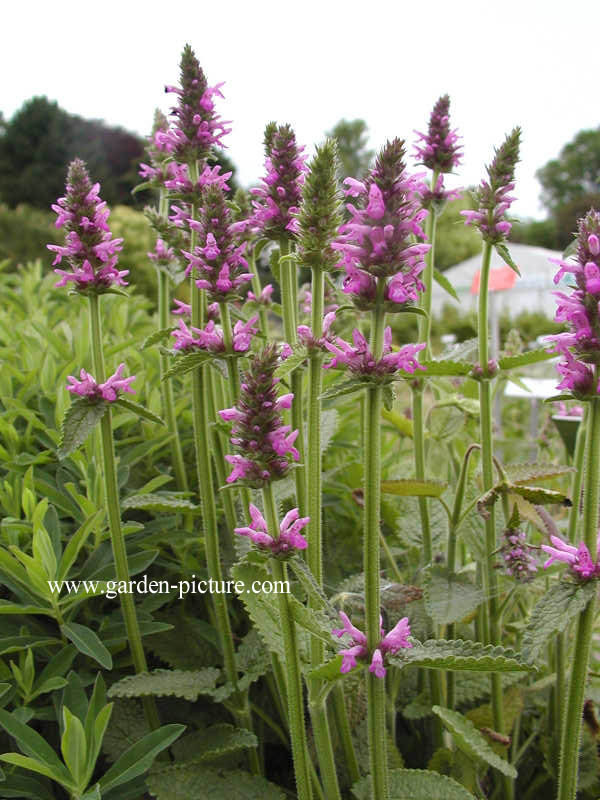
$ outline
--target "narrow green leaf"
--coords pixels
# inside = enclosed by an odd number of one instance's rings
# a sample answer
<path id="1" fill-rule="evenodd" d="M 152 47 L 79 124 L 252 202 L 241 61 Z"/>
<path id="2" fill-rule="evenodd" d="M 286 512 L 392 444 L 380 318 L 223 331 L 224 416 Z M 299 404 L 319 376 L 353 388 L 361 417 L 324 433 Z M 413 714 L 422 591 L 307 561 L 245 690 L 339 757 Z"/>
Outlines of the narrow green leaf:
<path id="1" fill-rule="evenodd" d="M 68 772 L 52 748 L 43 737 L 33 729 L 23 723 L 12 714 L 0 709 L 0 724 L 9 735 L 14 738 L 22 751 L 28 756 L 41 762 L 53 771 L 57 777 L 55 779 L 69 784 L 70 780 Z"/>
<path id="2" fill-rule="evenodd" d="M 64 418 L 62 428 L 62 436 L 58 451 L 58 459 L 64 459 L 77 449 L 87 438 L 90 433 L 103 416 L 108 408 L 108 403 L 103 400 L 90 400 L 82 397 L 73 401 Z"/>
<path id="3" fill-rule="evenodd" d="M 211 358 L 212 354 L 202 351 L 197 351 L 184 354 L 185 355 L 177 356 L 172 366 L 166 371 L 161 380 L 166 380 L 179 375 L 183 375 L 201 366 Z"/>
<path id="4" fill-rule="evenodd" d="M 141 350 L 145 350 L 157 344 L 169 339 L 172 333 L 176 329 L 175 325 L 170 327 L 158 330 L 147 337 L 142 344 Z"/>
<path id="5" fill-rule="evenodd" d="M 86 740 L 83 726 L 80 719 L 71 713 L 67 707 L 63 705 L 63 720 L 64 730 L 61 740 L 61 751 L 66 765 L 74 779 L 75 784 L 80 788 L 85 777 L 87 761 L 87 751 Z"/>
<path id="6" fill-rule="evenodd" d="M 80 652 L 94 659 L 102 666 L 106 669 L 112 669 L 112 658 L 110 653 L 93 630 L 81 624 L 72 622 L 61 626 L 61 630 L 66 637 L 75 645 Z"/>
<path id="7" fill-rule="evenodd" d="M 441 272 L 438 269 L 434 268 L 433 275 L 435 281 L 454 299 L 459 303 L 459 297 L 454 288 L 446 276 Z"/>
<path id="8" fill-rule="evenodd" d="M 201 508 L 185 498 L 158 494 L 143 494 L 139 495 L 135 495 L 125 499 L 122 503 L 122 509 L 141 509 L 154 512 L 168 512 L 201 513 Z"/>
<path id="9" fill-rule="evenodd" d="M 64 773 L 59 771 L 34 757 L 25 756 L 18 753 L 6 753 L 0 755 L 0 760 L 18 767 L 40 774 L 57 782 L 69 790 L 74 790 L 75 786 L 66 769 L 61 764 Z"/>
<path id="10" fill-rule="evenodd" d="M 171 745 L 185 731 L 185 725 L 171 724 L 162 727 L 146 735 L 138 742 L 128 748 L 112 767 L 105 773 L 100 782 L 100 787 L 103 794 L 114 788 L 127 782 L 146 772 L 152 764 L 158 754 Z"/>
<path id="11" fill-rule="evenodd" d="M 501 369 L 509 369 L 541 362 L 556 358 L 556 353 L 540 348 L 527 351 L 516 355 L 503 357 L 499 359 L 498 363 Z"/>
<path id="12" fill-rule="evenodd" d="M 115 404 L 131 412 L 137 416 L 154 423 L 159 424 L 164 426 L 165 424 L 164 420 L 160 417 L 139 404 L 131 401 L 123 397 L 118 397 Z"/>
<path id="13" fill-rule="evenodd" d="M 421 362 L 425 369 L 424 376 L 437 376 L 460 377 L 468 375 L 471 371 L 473 366 L 470 362 L 463 361 L 448 360 L 429 360 Z M 412 377 L 410 374 L 406 373 L 406 377 Z"/>
<path id="14" fill-rule="evenodd" d="M 104 514 L 104 510 L 98 510 L 86 519 L 86 520 L 70 538 L 61 558 L 58 569 L 57 580 L 64 580 L 91 532 L 96 524 Z"/>
<path id="15" fill-rule="evenodd" d="M 289 375 L 306 361 L 308 353 L 305 347 L 299 345 L 294 348 L 294 352 L 280 364 L 278 366 L 275 371 L 275 376 L 279 378 L 285 378 Z"/>
<path id="16" fill-rule="evenodd" d="M 506 264 L 508 266 L 520 277 L 521 275 L 520 271 L 517 265 L 512 258 L 508 249 L 505 244 L 500 243 L 495 244 L 495 248 L 497 252 Z"/>
<path id="17" fill-rule="evenodd" d="M 452 735 L 458 747 L 470 758 L 479 759 L 508 777 L 513 779 L 517 778 L 517 771 L 509 762 L 497 755 L 480 732 L 475 727 L 471 721 L 458 712 L 435 705 L 432 709 Z"/>
<path id="18" fill-rule="evenodd" d="M 346 381 L 336 384 L 326 391 L 321 396 L 321 400 L 327 400 L 354 393 L 363 390 L 368 384 L 368 382 L 357 379 L 351 379 Z"/>

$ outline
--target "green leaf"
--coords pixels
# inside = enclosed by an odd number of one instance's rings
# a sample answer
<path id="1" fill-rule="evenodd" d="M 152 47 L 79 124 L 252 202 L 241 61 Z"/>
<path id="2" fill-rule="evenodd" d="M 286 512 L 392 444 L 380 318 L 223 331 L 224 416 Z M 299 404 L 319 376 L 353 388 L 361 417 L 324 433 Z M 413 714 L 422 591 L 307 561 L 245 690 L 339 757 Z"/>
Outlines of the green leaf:
<path id="1" fill-rule="evenodd" d="M 466 575 L 460 575 L 449 573 L 446 567 L 434 566 L 427 570 L 423 586 L 425 605 L 429 616 L 438 624 L 448 624 L 460 621 L 475 610 L 484 601 L 484 594 L 482 590 L 473 584 L 472 580 Z"/>
<path id="2" fill-rule="evenodd" d="M 307 351 L 305 347 L 301 346 L 296 346 L 293 353 L 280 364 L 276 369 L 274 375 L 279 378 L 285 378 L 304 363 L 307 358 Z"/>
<path id="3" fill-rule="evenodd" d="M 52 771 L 56 777 L 53 779 L 63 782 L 70 783 L 69 773 L 58 757 L 53 749 L 42 736 L 33 729 L 23 723 L 12 714 L 0 709 L 0 724 L 9 735 L 14 738 L 22 751 L 28 756 L 42 763 Z"/>
<path id="4" fill-rule="evenodd" d="M 398 480 L 383 481 L 381 484 L 381 491 L 388 494 L 402 496 L 425 497 L 440 497 L 447 488 L 447 484 L 439 481 L 429 481 L 413 479 L 400 479 Z"/>
<path id="5" fill-rule="evenodd" d="M 566 495 L 561 492 L 540 487 L 525 486 L 521 484 L 508 484 L 507 488 L 510 493 L 518 495 L 534 505 L 559 504 L 569 507 L 573 504 Z"/>
<path id="6" fill-rule="evenodd" d="M 66 770 L 62 764 L 61 766 L 64 771 L 64 775 L 52 767 L 34 757 L 24 756 L 18 753 L 6 753 L 0 755 L 0 760 L 44 776 L 59 783 L 70 790 L 74 789 L 75 787 Z"/>
<path id="7" fill-rule="evenodd" d="M 172 326 L 167 328 L 161 329 L 156 331 L 146 338 L 142 344 L 141 350 L 146 350 L 154 345 L 166 340 L 170 337 L 173 331 L 176 330 L 176 326 Z"/>
<path id="8" fill-rule="evenodd" d="M 100 519 L 105 512 L 102 510 L 98 510 L 88 518 L 70 538 L 60 560 L 58 569 L 57 580 L 61 581 L 65 579 L 69 571 L 76 559 L 79 553 L 81 548 L 87 540 L 95 525 Z"/>
<path id="9" fill-rule="evenodd" d="M 517 265 L 512 258 L 508 249 L 505 244 L 500 243 L 495 244 L 495 248 L 497 252 L 504 262 L 520 277 L 521 275 L 520 271 Z"/>
<path id="10" fill-rule="evenodd" d="M 533 364 L 556 358 L 556 353 L 540 348 L 515 355 L 502 357 L 499 359 L 498 363 L 501 369 L 511 369 L 517 367 Z"/>
<path id="11" fill-rule="evenodd" d="M 441 272 L 438 269 L 434 268 L 433 273 L 434 280 L 454 299 L 459 302 L 459 297 L 454 288 L 446 276 Z"/>
<path id="12" fill-rule="evenodd" d="M 138 742 L 129 748 L 104 775 L 100 782 L 102 794 L 133 779 L 146 772 L 152 764 L 157 755 L 172 744 L 185 731 L 185 725 L 171 724 L 162 727 L 146 735 Z"/>
<path id="13" fill-rule="evenodd" d="M 568 393 L 559 393 L 561 394 L 554 395 L 548 398 L 545 398 L 543 402 L 549 404 L 557 402 L 566 401 L 571 401 L 576 399 L 572 394 Z"/>
<path id="14" fill-rule="evenodd" d="M 106 669 L 112 669 L 112 658 L 110 653 L 93 630 L 81 624 L 72 622 L 61 626 L 61 630 L 66 637 L 75 645 L 80 652 L 92 658 Z"/>
<path id="15" fill-rule="evenodd" d="M 64 459 L 77 449 L 87 438 L 90 433 L 106 412 L 109 404 L 103 400 L 90 400 L 82 397 L 74 400 L 65 415 L 62 426 L 62 434 L 58 452 L 59 459 Z"/>
<path id="16" fill-rule="evenodd" d="M 166 512 L 201 513 L 201 508 L 185 498 L 158 494 L 142 494 L 126 498 L 122 503 L 122 509 L 141 509 L 154 512 Z"/>
<path id="17" fill-rule="evenodd" d="M 410 305 L 391 302 L 384 302 L 384 308 L 386 313 L 392 313 L 396 314 L 401 313 L 411 313 L 426 318 L 429 316 L 425 310 L 417 306 Z"/>
<path id="18" fill-rule="evenodd" d="M 218 723 L 182 738 L 173 748 L 177 761 L 190 762 L 204 762 L 216 759 L 228 754 L 249 748 L 254 748 L 258 746 L 258 740 L 255 734 L 248 730 L 241 728 L 237 728 L 227 723 Z"/>
<path id="19" fill-rule="evenodd" d="M 446 775 L 442 775 L 430 770 L 408 769 L 395 769 L 389 771 L 389 800 L 474 800 L 473 795 L 459 783 Z M 372 800 L 371 780 L 369 775 L 352 786 L 352 792 L 356 800 Z"/>
<path id="20" fill-rule="evenodd" d="M 574 472 L 574 468 L 570 466 L 558 466 L 554 464 L 539 462 L 541 463 L 531 462 L 533 463 L 513 464 L 504 465 L 503 467 L 511 483 L 518 484 L 527 484 L 533 481 L 545 481 L 564 476 Z"/>
<path id="21" fill-rule="evenodd" d="M 285 795 L 281 789 L 264 778 L 238 770 L 218 770 L 198 764 L 187 764 L 183 763 L 152 771 L 147 780 L 147 784 L 151 794 L 158 800 L 208 800 L 208 798 L 227 798 L 227 800 L 285 800 Z"/>
<path id="22" fill-rule="evenodd" d="M 441 640 L 428 640 L 422 643 L 416 642 L 412 648 L 403 650 L 397 655 L 390 658 L 390 663 L 399 668 L 410 666 L 420 666 L 431 669 L 444 669 L 452 671 L 501 672 L 529 671 L 538 669 L 525 660 L 523 655 L 499 646 L 485 645 L 477 642 L 461 640 Z"/>
<path id="23" fill-rule="evenodd" d="M 204 694 L 210 695 L 215 688 L 220 675 L 220 670 L 212 667 L 208 667 L 200 670 L 191 671 L 181 670 L 155 669 L 151 672 L 127 676 L 111 686 L 108 693 L 110 697 L 117 697 L 124 698 L 148 696 L 172 696 L 181 697 L 193 702 L 197 700 L 198 696 Z"/>
<path id="24" fill-rule="evenodd" d="M 76 786 L 81 787 L 85 777 L 87 762 L 87 752 L 86 739 L 82 723 L 80 719 L 71 713 L 67 707 L 63 705 L 63 719 L 64 731 L 61 740 L 61 751 L 66 765 L 74 779 Z"/>
<path id="25" fill-rule="evenodd" d="M 44 781 L 44 783 L 30 775 L 15 772 L 5 777 L 0 784 L 1 788 L 1 793 L 4 798 L 13 798 L 17 800 L 55 800 L 55 794 Z"/>
<path id="26" fill-rule="evenodd" d="M 528 660 L 533 661 L 538 657 L 552 636 L 565 630 L 571 620 L 582 612 L 597 591 L 597 587 L 594 581 L 578 584 L 565 581 L 561 581 L 550 588 L 538 601 L 532 611 L 525 629 L 522 642 L 523 654 Z"/>
<path id="27" fill-rule="evenodd" d="M 424 375 L 429 376 L 451 376 L 459 377 L 468 375 L 471 371 L 473 366 L 471 363 L 465 361 L 443 360 L 428 360 L 421 363 L 426 369 Z"/>
<path id="28" fill-rule="evenodd" d="M 412 420 L 397 412 L 383 409 L 382 412 L 382 418 L 392 424 L 401 435 L 411 438 L 413 437 L 413 425 Z"/>
<path id="29" fill-rule="evenodd" d="M 29 648 L 40 647 L 57 644 L 61 644 L 60 639 L 49 637 L 43 637 L 39 635 L 20 635 L 0 638 L 0 655 L 3 655 L 24 650 Z"/>
<path id="30" fill-rule="evenodd" d="M 278 654 L 281 658 L 285 658 L 278 605 L 276 595 L 262 592 L 255 594 L 247 589 L 240 597 L 255 627 L 268 649 Z M 245 586 L 251 586 L 253 581 L 265 581 L 271 579 L 270 573 L 262 566 L 246 561 L 234 565 L 231 575 L 235 581 L 243 581 Z"/>
<path id="31" fill-rule="evenodd" d="M 368 385 L 367 382 L 357 379 L 350 379 L 336 384 L 326 391 L 321 396 L 321 400 L 327 400 L 354 393 L 362 390 Z"/>
<path id="32" fill-rule="evenodd" d="M 166 380 L 179 375 L 183 375 L 201 366 L 212 358 L 212 354 L 204 351 L 194 351 L 177 356 L 173 364 L 163 375 L 162 380 Z"/>
<path id="33" fill-rule="evenodd" d="M 311 602 L 321 608 L 329 608 L 329 603 L 322 589 L 315 579 L 305 559 L 297 554 L 294 554 L 287 562 L 299 580 L 303 588 Z"/>
<path id="34" fill-rule="evenodd" d="M 154 423 L 165 426 L 165 423 L 163 419 L 140 404 L 131 401 L 123 397 L 118 397 L 115 404 L 131 412 L 137 416 Z"/>
<path id="35" fill-rule="evenodd" d="M 471 721 L 458 712 L 438 706 L 433 706 L 433 711 L 442 721 L 445 726 L 451 733 L 458 747 L 469 757 L 475 759 L 480 759 L 506 776 L 515 779 L 518 775 L 516 769 L 493 750 L 483 736 L 475 727 Z"/>

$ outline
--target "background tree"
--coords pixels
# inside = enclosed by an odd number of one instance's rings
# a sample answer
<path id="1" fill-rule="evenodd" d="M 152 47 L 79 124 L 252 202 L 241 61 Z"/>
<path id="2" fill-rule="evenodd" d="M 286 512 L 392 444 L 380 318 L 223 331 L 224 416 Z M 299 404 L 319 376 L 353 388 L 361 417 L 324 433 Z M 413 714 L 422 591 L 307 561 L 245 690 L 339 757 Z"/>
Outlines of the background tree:
<path id="1" fill-rule="evenodd" d="M 368 128 L 366 123 L 363 119 L 347 120 L 342 118 L 326 135 L 337 140 L 340 166 L 340 180 L 349 177 L 362 178 L 372 164 L 375 154 L 373 150 L 368 149 Z"/>
<path id="2" fill-rule="evenodd" d="M 541 198 L 556 226 L 557 247 L 564 248 L 569 244 L 576 229 L 576 220 L 592 207 L 600 208 L 600 128 L 580 131 L 573 140 L 565 145 L 557 158 L 550 161 L 536 172 L 542 186 Z"/>

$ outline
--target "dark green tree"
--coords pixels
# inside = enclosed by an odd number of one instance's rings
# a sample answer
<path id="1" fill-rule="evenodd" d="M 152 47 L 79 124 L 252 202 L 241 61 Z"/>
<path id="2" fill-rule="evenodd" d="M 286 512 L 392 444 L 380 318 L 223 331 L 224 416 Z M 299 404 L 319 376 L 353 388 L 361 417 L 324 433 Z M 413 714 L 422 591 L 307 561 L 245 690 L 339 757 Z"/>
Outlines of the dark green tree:
<path id="1" fill-rule="evenodd" d="M 577 219 L 588 211 L 590 207 L 600 208 L 600 128 L 580 131 L 573 140 L 565 145 L 557 158 L 550 161 L 536 172 L 542 187 L 541 199 L 556 224 L 557 247 L 563 248 L 568 245 L 577 227 Z"/>
<path id="2" fill-rule="evenodd" d="M 375 153 L 368 148 L 368 128 L 366 123 L 363 119 L 348 120 L 342 119 L 326 134 L 330 138 L 335 138 L 337 142 L 340 170 L 340 179 L 347 177 L 362 178 L 367 171 L 372 165 Z"/>

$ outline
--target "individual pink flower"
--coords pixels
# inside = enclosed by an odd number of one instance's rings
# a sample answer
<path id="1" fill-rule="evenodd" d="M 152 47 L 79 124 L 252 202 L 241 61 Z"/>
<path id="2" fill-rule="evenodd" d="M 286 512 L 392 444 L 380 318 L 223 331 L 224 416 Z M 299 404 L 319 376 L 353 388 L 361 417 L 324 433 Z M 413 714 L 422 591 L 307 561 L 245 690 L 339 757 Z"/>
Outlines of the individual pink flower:
<path id="1" fill-rule="evenodd" d="M 180 318 L 177 328 L 172 332 L 175 342 L 173 346 L 175 350 L 190 351 L 195 349 L 204 350 L 217 354 L 224 353 L 226 350 L 222 328 L 216 326 L 214 320 L 210 320 L 203 330 L 192 326 L 188 327 L 184 321 Z M 232 348 L 234 352 L 243 353 L 250 349 L 252 338 L 258 331 L 256 324 L 259 317 L 255 316 L 246 322 L 239 320 L 234 324 L 232 339 Z"/>
<path id="2" fill-rule="evenodd" d="M 389 654 L 394 655 L 402 649 L 411 648 L 413 644 L 409 641 L 410 631 L 410 625 L 407 617 L 400 619 L 391 631 L 387 635 L 381 627 L 381 638 L 378 646 L 374 649 L 370 661 L 369 671 L 381 678 L 385 677 L 386 671 L 384 664 L 385 655 Z M 357 666 L 357 661 L 368 661 L 369 654 L 366 635 L 352 624 L 349 617 L 341 610 L 339 614 L 343 624 L 343 628 L 332 630 L 332 635 L 341 638 L 346 635 L 350 637 L 351 646 L 339 651 L 343 658 L 340 672 L 346 673 Z"/>
<path id="3" fill-rule="evenodd" d="M 560 537 L 550 535 L 552 546 L 546 545 L 541 545 L 541 549 L 551 556 L 543 565 L 545 569 L 557 561 L 565 563 L 569 566 L 574 576 L 585 581 L 600 576 L 600 531 L 597 538 L 596 557 L 595 563 L 586 545 L 582 542 L 576 547 L 563 541 Z"/>
<path id="4" fill-rule="evenodd" d="M 247 300 L 264 306 L 268 306 L 271 304 L 271 300 L 274 289 L 273 284 L 267 284 L 261 291 L 259 296 L 257 298 L 252 290 L 249 290 L 247 294 Z"/>
<path id="5" fill-rule="evenodd" d="M 80 378 L 78 379 L 73 376 L 68 376 L 68 381 L 67 390 L 74 394 L 93 400 L 97 400 L 101 399 L 111 403 L 116 401 L 120 392 L 135 394 L 135 390 L 131 388 L 130 384 L 134 381 L 136 376 L 123 377 L 123 372 L 125 368 L 125 364 L 121 363 L 118 367 L 115 373 L 102 383 L 98 384 L 92 376 L 83 369 L 80 372 Z"/>
<path id="6" fill-rule="evenodd" d="M 425 343 L 405 345 L 396 351 L 392 351 L 392 334 L 391 329 L 388 325 L 384 332 L 384 340 L 382 358 L 378 360 L 373 356 L 367 341 L 361 332 L 355 328 L 353 332 L 353 345 L 338 337 L 332 342 L 325 340 L 323 345 L 333 356 L 332 360 L 324 365 L 325 368 L 344 366 L 351 372 L 361 377 L 375 379 L 384 380 L 399 370 L 412 374 L 417 370 L 425 370 L 425 367 L 418 362 L 417 355 L 425 347 Z"/>
<path id="7" fill-rule="evenodd" d="M 286 554 L 307 548 L 307 542 L 299 532 L 311 521 L 308 517 L 300 518 L 298 509 L 294 508 L 286 514 L 281 522 L 278 536 L 274 537 L 269 534 L 266 521 L 256 506 L 249 504 L 249 511 L 251 518 L 251 526 L 235 528 L 235 532 L 240 535 L 249 537 L 258 548 L 270 551 L 273 555 Z"/>

